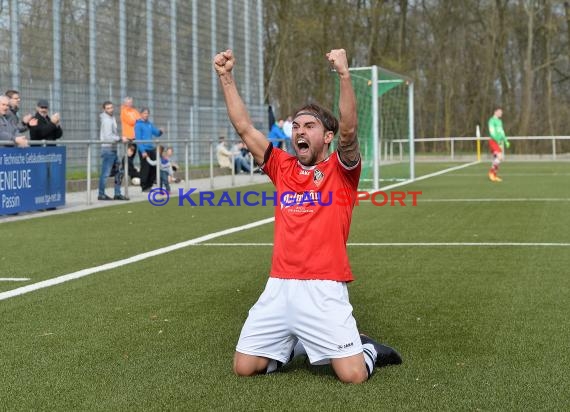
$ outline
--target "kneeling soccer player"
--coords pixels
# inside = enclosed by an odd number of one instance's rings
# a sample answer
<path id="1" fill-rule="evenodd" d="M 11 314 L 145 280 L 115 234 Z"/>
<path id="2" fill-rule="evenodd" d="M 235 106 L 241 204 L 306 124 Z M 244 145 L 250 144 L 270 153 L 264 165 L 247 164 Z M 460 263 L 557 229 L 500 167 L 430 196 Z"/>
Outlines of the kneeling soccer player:
<path id="1" fill-rule="evenodd" d="M 330 363 L 336 375 L 343 383 L 360 383 L 366 381 L 372 374 L 375 367 L 401 363 L 402 359 L 396 351 L 359 333 L 348 296 L 347 283 L 353 280 L 346 250 L 346 246 L 354 203 L 322 205 L 311 201 L 297 204 L 282 201 L 275 209 L 274 247 L 270 277 L 262 294 L 250 311 L 239 338 L 234 359 L 234 371 L 237 375 L 246 376 L 273 372 L 297 355 L 305 353 L 313 364 Z M 344 49 L 329 51 L 326 57 L 338 74 L 340 82 L 340 122 L 327 110 L 316 104 L 310 104 L 298 109 L 294 116 L 292 142 L 296 157 L 272 146 L 264 135 L 254 127 L 243 101 L 238 92 L 232 72 L 236 61 L 230 49 L 215 55 L 214 67 L 219 77 L 230 120 L 256 161 L 276 186 L 277 194 L 333 193 L 344 189 L 356 196 L 361 169 L 361 161 L 356 131 L 357 122 L 356 101 Z M 339 131 L 338 150 L 329 155 L 329 146 Z"/>

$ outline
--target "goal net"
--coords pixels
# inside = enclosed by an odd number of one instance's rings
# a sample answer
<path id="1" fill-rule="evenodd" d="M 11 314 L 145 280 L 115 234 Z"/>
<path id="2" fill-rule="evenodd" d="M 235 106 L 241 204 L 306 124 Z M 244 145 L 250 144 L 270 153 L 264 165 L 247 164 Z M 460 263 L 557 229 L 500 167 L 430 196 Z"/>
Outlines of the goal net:
<path id="1" fill-rule="evenodd" d="M 363 189 L 377 189 L 397 182 L 414 178 L 413 115 L 413 84 L 411 79 L 376 66 L 350 69 L 352 82 L 356 94 L 358 115 L 358 135 L 362 157 L 362 172 L 359 186 Z M 334 112 L 338 115 L 339 81 L 335 74 L 335 95 Z"/>

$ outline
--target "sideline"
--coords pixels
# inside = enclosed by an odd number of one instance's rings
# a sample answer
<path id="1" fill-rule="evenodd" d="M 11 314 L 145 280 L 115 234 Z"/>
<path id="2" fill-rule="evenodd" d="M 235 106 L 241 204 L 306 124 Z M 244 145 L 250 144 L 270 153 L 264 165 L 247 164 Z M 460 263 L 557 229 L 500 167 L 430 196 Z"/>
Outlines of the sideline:
<path id="1" fill-rule="evenodd" d="M 78 271 L 32 284 L 8 291 L 0 293 L 0 301 L 59 284 L 72 280 L 77 279 L 96 273 L 112 269 L 147 259 L 156 256 L 210 240 L 219 237 L 260 226 L 268 223 L 273 222 L 274 218 L 272 217 L 244 225 L 220 231 L 189 240 L 165 247 L 157 249 L 127 258 Z"/>
<path id="2" fill-rule="evenodd" d="M 72 280 L 78 279 L 92 274 L 108 270 L 140 261 L 189 246 L 195 245 L 216 238 L 230 234 L 257 227 L 274 221 L 274 217 L 272 217 L 244 225 L 220 231 L 165 247 L 157 249 L 127 258 L 63 275 L 0 293 L 0 301 L 59 284 Z M 480 162 L 474 162 L 467 164 L 454 167 L 419 177 L 414 180 L 409 180 L 382 188 L 382 190 L 386 190 L 412 183 L 449 172 L 474 165 Z"/>

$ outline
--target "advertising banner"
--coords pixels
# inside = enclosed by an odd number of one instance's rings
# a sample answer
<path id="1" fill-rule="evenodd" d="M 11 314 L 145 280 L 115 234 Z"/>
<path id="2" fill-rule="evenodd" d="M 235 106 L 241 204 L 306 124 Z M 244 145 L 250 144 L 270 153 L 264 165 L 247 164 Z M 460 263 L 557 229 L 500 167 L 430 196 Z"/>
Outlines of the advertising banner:
<path id="1" fill-rule="evenodd" d="M 12 148 L 0 147 L 0 215 L 6 215 L 29 211 L 54 208 L 65 204 L 66 173 L 66 146 L 50 146 L 46 147 Z"/>

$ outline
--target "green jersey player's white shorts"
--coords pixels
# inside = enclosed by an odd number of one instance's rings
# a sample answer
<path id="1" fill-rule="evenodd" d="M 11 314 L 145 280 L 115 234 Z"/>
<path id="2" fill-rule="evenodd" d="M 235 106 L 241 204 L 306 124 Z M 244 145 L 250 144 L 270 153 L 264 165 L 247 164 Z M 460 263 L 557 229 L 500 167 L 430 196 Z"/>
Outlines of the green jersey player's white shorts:
<path id="1" fill-rule="evenodd" d="M 250 309 L 248 317 L 242 329 L 236 350 L 244 354 L 269 358 L 284 363 L 288 362 L 294 347 L 298 340 L 302 343 L 312 364 L 322 364 L 329 363 L 331 359 L 348 357 L 362 353 L 362 344 L 355 320 L 352 314 L 353 309 L 349 301 L 347 283 L 328 280 L 303 280 L 274 278 L 270 277 L 263 292 L 254 306 Z"/>

